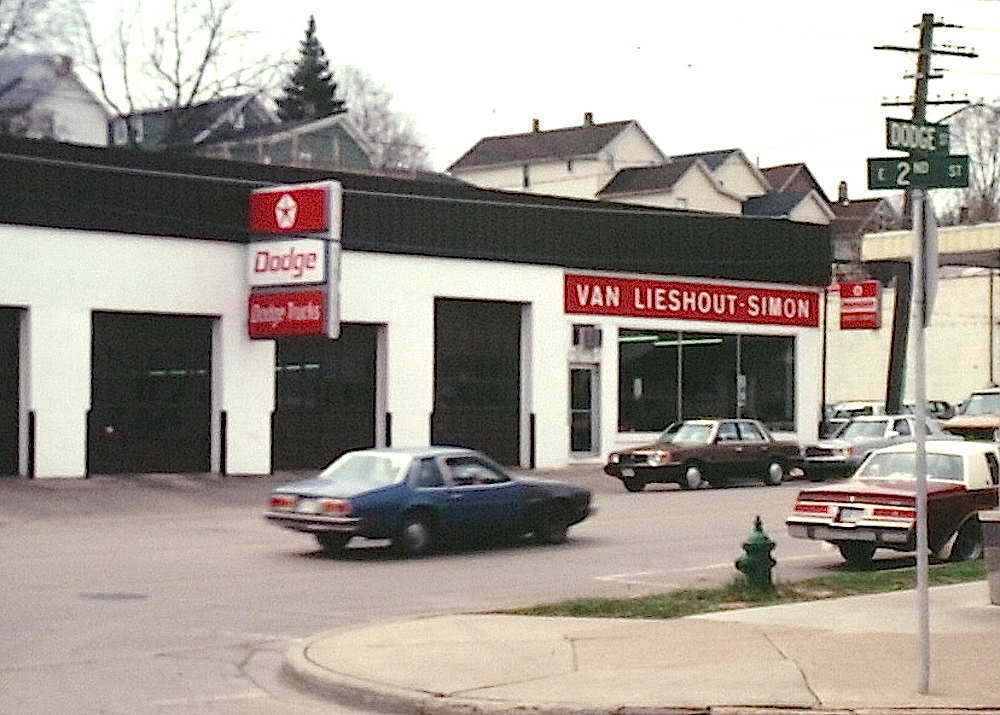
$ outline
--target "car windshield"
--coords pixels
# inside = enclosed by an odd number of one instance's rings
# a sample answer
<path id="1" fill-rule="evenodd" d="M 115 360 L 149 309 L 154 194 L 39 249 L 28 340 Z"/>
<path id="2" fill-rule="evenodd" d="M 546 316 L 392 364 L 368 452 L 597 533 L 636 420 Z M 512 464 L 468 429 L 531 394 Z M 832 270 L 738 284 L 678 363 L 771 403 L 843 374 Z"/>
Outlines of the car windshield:
<path id="1" fill-rule="evenodd" d="M 990 393 L 988 394 L 972 394 L 962 408 L 962 414 L 971 415 L 1000 414 L 1000 393 Z"/>
<path id="2" fill-rule="evenodd" d="M 700 423 L 682 423 L 677 429 L 670 441 L 677 443 L 687 443 L 708 444 L 711 440 L 713 425 Z"/>
<path id="3" fill-rule="evenodd" d="M 353 452 L 341 456 L 320 473 L 320 478 L 354 490 L 374 489 L 398 483 L 404 479 L 412 459 L 409 455 L 384 452 Z"/>
<path id="4" fill-rule="evenodd" d="M 668 443 L 674 441 L 679 430 L 683 423 L 672 423 L 660 434 L 657 441 Z"/>
<path id="5" fill-rule="evenodd" d="M 851 442 L 856 442 L 866 440 L 881 438 L 885 432 L 886 422 L 881 420 L 864 420 L 860 421 L 852 421 L 845 424 L 835 436 L 836 438 Z"/>
<path id="6" fill-rule="evenodd" d="M 915 479 L 915 462 L 916 456 L 914 452 L 885 452 L 873 454 L 869 460 L 864 463 L 856 475 L 857 479 Z M 963 482 L 962 465 L 962 458 L 957 455 L 934 453 L 926 453 L 927 474 L 928 478 Z"/>

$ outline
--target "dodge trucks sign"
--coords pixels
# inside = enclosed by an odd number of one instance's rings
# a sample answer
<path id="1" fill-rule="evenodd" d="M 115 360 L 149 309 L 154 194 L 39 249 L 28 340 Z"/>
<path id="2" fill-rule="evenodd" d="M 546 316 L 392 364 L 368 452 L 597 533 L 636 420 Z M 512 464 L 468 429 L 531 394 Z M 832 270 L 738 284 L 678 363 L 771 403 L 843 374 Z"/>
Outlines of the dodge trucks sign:
<path id="1" fill-rule="evenodd" d="M 681 319 L 810 327 L 819 327 L 819 295 L 817 291 L 789 288 L 760 288 L 730 285 L 567 274 L 564 280 L 564 304 L 566 313 Z"/>
<path id="2" fill-rule="evenodd" d="M 248 333 L 251 338 L 271 338 L 292 336 L 323 335 L 326 327 L 325 318 L 326 296 L 324 290 L 310 290 L 289 292 L 255 292 L 250 294 L 248 306 Z"/>

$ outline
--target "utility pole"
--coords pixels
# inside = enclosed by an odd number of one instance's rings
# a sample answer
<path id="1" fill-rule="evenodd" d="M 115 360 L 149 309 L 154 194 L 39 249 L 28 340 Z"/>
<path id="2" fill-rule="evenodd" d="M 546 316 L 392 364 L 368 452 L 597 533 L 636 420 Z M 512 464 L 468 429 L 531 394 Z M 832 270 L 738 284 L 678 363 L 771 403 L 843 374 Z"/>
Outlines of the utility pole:
<path id="1" fill-rule="evenodd" d="M 935 23 L 932 14 L 923 14 L 920 26 L 920 42 L 917 48 L 892 45 L 875 46 L 875 50 L 890 50 L 917 54 L 917 69 L 915 74 L 909 77 L 915 80 L 913 100 L 906 102 L 883 102 L 881 106 L 912 106 L 912 124 L 923 125 L 926 121 L 926 109 L 928 105 L 969 104 L 966 99 L 928 100 L 929 79 L 940 79 L 942 75 L 933 71 L 931 61 L 932 55 L 945 55 L 975 58 L 978 54 L 961 48 L 933 48 L 933 28 L 958 28 L 957 24 Z M 887 413 L 896 414 L 902 412 L 905 382 L 905 357 L 908 349 L 909 317 L 912 282 L 897 273 L 895 305 L 885 402 Z M 907 183 L 904 213 L 914 211 L 915 193 L 924 194 L 924 187 L 917 188 L 911 183 Z M 917 230 L 917 224 L 913 223 L 913 230 Z"/>
<path id="2" fill-rule="evenodd" d="M 935 54 L 975 57 L 974 53 L 957 49 L 933 50 L 932 39 L 934 27 L 956 27 L 935 23 L 932 14 L 923 14 L 920 26 L 920 43 L 917 49 L 889 46 L 875 48 L 917 53 L 912 121 L 900 139 L 894 138 L 889 130 L 893 125 L 893 119 L 887 123 L 887 148 L 910 149 L 909 161 L 897 162 L 902 168 L 895 181 L 905 185 L 908 203 L 912 210 L 913 252 L 911 271 L 912 296 L 902 296 L 899 288 L 903 281 L 897 281 L 896 304 L 886 401 L 888 411 L 901 412 L 908 332 L 913 327 L 914 392 L 916 424 L 914 473 L 917 485 L 916 534 L 917 574 L 917 608 L 919 655 L 919 693 L 928 694 L 930 675 L 927 504 L 926 433 L 923 427 L 927 422 L 925 329 L 929 321 L 937 270 L 936 247 L 929 256 L 928 228 L 936 232 L 932 210 L 925 196 L 926 189 L 968 184 L 968 157 L 964 157 L 964 169 L 959 157 L 941 156 L 943 146 L 929 138 L 939 136 L 940 127 L 926 124 L 926 105 L 947 103 L 928 101 L 928 81 L 941 76 L 933 74 L 930 57 Z M 869 167 L 877 166 L 880 160 L 869 160 Z M 960 177 L 964 184 L 950 181 Z M 900 309 L 909 302 L 909 311 Z M 870 185 L 874 177 L 870 169 Z M 935 169 L 946 168 L 943 174 Z"/>

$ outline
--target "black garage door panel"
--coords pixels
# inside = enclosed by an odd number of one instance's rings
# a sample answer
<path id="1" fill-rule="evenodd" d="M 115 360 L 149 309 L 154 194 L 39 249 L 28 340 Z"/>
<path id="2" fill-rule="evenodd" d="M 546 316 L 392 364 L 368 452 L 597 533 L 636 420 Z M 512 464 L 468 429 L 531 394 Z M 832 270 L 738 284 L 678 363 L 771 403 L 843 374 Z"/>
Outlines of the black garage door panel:
<path id="1" fill-rule="evenodd" d="M 211 351 L 213 319 L 200 317 L 136 314 L 94 313 L 93 318 L 92 376 L 92 407 L 88 420 L 88 474 L 146 472 L 203 472 L 211 470 Z"/>

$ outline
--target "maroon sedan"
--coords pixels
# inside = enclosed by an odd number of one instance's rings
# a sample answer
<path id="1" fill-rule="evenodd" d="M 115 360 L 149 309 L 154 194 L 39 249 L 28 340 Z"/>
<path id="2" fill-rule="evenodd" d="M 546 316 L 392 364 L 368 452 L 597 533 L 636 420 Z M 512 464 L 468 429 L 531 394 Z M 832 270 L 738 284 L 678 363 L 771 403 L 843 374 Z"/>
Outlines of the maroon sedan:
<path id="1" fill-rule="evenodd" d="M 750 478 L 761 479 L 768 485 L 778 485 L 787 477 L 793 461 L 798 457 L 799 447 L 797 442 L 778 440 L 759 421 L 748 419 L 697 419 L 673 424 L 664 431 L 653 444 L 629 450 L 611 452 L 604 468 L 605 473 L 620 479 L 629 492 L 641 491 L 647 483 L 675 483 L 686 489 L 694 489 L 709 484 L 717 486 L 734 479 Z"/>
<path id="2" fill-rule="evenodd" d="M 915 475 L 916 443 L 907 443 L 873 451 L 850 480 L 833 485 L 802 490 L 786 523 L 790 536 L 825 541 L 835 545 L 848 563 L 858 566 L 869 565 L 877 548 L 905 551 L 915 551 L 917 486 Z M 960 441 L 927 441 L 926 450 L 928 547 L 936 559 L 964 560 L 977 558 L 983 554 L 983 539 L 978 510 L 997 508 L 1000 473 L 1000 455 L 995 444 Z"/>

